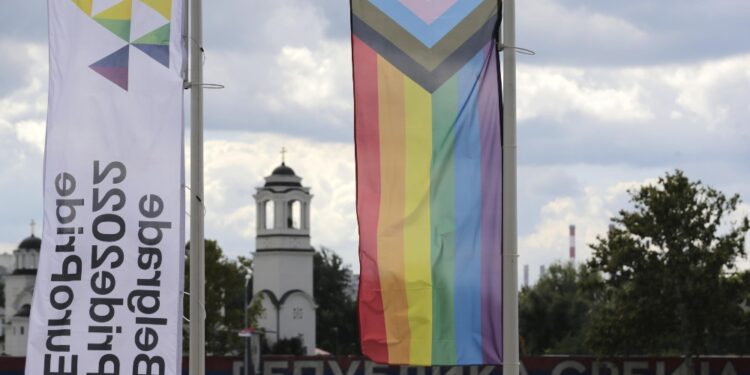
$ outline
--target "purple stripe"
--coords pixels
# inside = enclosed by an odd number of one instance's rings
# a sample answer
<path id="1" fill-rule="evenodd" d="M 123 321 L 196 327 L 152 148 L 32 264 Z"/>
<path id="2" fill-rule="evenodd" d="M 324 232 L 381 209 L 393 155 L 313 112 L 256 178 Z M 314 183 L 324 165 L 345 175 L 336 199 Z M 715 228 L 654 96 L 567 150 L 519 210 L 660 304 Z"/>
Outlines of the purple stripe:
<path id="1" fill-rule="evenodd" d="M 486 58 L 479 87 L 478 107 L 481 141 L 482 211 L 481 215 L 482 261 L 481 281 L 482 325 L 482 344 L 485 363 L 500 363 L 502 355 L 502 256 L 501 244 L 502 188 L 501 182 L 502 160 L 500 139 L 501 135 L 501 123 L 499 93 L 499 81 L 497 73 L 497 54 L 493 52 L 492 43 L 484 48 Z"/>

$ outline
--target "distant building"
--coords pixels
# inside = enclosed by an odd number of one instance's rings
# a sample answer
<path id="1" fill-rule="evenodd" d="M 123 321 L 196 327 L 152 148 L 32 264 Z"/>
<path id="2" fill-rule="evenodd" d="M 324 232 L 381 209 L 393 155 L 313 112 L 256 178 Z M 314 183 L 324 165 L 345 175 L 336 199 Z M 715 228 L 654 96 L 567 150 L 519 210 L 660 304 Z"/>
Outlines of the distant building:
<path id="1" fill-rule="evenodd" d="M 523 286 L 525 287 L 529 287 L 529 266 L 527 263 L 523 268 Z"/>
<path id="2" fill-rule="evenodd" d="M 28 334 L 29 320 L 32 298 L 39 260 L 41 240 L 32 234 L 21 242 L 13 253 L 13 260 L 12 271 L 2 276 L 4 283 L 5 306 L 3 314 L 0 335 L 3 339 L 2 354 L 10 356 L 22 357 L 26 355 L 26 349 Z"/>
<path id="3" fill-rule="evenodd" d="M 15 260 L 15 256 L 11 253 L 2 253 L 0 256 L 0 277 L 1 277 L 12 272 L 14 268 Z"/>
<path id="4" fill-rule="evenodd" d="M 308 187 L 302 186 L 300 177 L 283 162 L 265 180 L 264 186 L 258 188 L 255 195 L 257 227 L 256 250 L 254 255 L 253 290 L 254 296 L 263 295 L 264 314 L 259 318 L 259 326 L 269 332 L 266 337 L 271 345 L 279 339 L 300 337 L 308 355 L 314 355 L 316 347 L 316 305 L 313 295 L 313 261 L 314 251 L 310 242 L 310 203 L 312 196 Z"/>

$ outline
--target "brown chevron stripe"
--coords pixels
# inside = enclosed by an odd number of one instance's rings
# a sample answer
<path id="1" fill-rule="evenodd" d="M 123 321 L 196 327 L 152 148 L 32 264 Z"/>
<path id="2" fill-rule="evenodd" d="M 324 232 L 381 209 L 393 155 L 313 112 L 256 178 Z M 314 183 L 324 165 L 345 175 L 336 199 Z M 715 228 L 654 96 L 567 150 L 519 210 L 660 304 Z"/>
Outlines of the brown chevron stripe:
<path id="1" fill-rule="evenodd" d="M 351 0 L 352 13 L 419 64 L 431 71 L 437 67 L 449 56 L 469 39 L 481 27 L 486 24 L 487 20 L 495 16 L 498 11 L 498 0 L 485 0 L 438 42 L 431 48 L 427 47 L 410 33 L 387 15 L 381 11 L 367 0 Z"/>

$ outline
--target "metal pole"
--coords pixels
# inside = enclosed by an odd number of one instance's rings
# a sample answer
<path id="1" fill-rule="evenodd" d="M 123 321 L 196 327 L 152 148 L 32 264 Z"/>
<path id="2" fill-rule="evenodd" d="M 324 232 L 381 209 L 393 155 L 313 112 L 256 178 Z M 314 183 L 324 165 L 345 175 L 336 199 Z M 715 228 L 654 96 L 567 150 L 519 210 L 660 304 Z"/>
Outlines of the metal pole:
<path id="1" fill-rule="evenodd" d="M 205 375 L 205 264 L 204 241 L 203 166 L 203 94 L 202 39 L 202 0 L 191 0 L 190 23 L 191 32 L 190 43 L 191 89 L 191 192 L 190 217 L 191 221 L 190 244 L 190 355 L 189 360 L 190 368 L 189 375 Z"/>
<path id="2" fill-rule="evenodd" d="M 243 296 L 243 320 L 242 329 L 244 330 L 248 325 L 248 311 L 247 313 L 248 305 L 247 296 L 248 290 L 249 278 L 245 278 L 245 286 Z M 250 357 L 248 345 L 250 341 L 250 337 L 244 337 L 244 375 L 249 375 L 250 360 L 249 355 Z"/>
<path id="3" fill-rule="evenodd" d="M 515 0 L 503 0 L 502 16 L 504 49 L 503 56 L 503 112 L 503 183 L 503 295 L 503 375 L 518 375 L 520 368 L 519 354 L 518 313 L 518 271 L 517 232 L 517 170 L 516 117 L 516 51 L 515 30 Z"/>

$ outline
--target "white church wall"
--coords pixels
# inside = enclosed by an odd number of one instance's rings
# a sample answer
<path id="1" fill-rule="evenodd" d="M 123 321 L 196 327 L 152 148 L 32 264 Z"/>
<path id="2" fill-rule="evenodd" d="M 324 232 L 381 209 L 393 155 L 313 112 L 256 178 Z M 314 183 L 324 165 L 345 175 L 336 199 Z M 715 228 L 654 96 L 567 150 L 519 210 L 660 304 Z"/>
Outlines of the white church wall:
<path id="1" fill-rule="evenodd" d="M 312 301 L 301 294 L 294 294 L 289 297 L 281 308 L 280 314 L 283 325 L 281 328 L 282 336 L 288 338 L 296 337 L 301 335 L 303 343 L 307 350 L 308 355 L 314 354 L 314 350 L 316 345 L 315 316 L 315 308 Z"/>
<path id="2" fill-rule="evenodd" d="M 5 347 L 6 355 L 14 357 L 21 357 L 26 356 L 26 349 L 28 334 L 28 318 L 22 318 L 16 317 L 11 319 L 10 324 L 6 325 Z"/>
<path id="3" fill-rule="evenodd" d="M 259 327 L 263 328 L 267 331 L 266 338 L 271 345 L 277 341 L 277 314 L 276 309 L 268 296 L 263 296 L 263 300 L 262 304 L 263 310 L 258 319 Z"/>
<path id="4" fill-rule="evenodd" d="M 12 253 L 0 253 L 0 275 L 12 273 L 15 268 L 15 259 Z"/>
<path id="5" fill-rule="evenodd" d="M 300 293 L 290 294 L 283 303 L 279 312 L 280 324 L 276 325 L 276 309 L 269 297 L 264 295 L 263 304 L 265 311 L 258 324 L 267 330 L 276 331 L 278 326 L 280 338 L 291 338 L 302 335 L 304 344 L 309 354 L 313 354 L 315 347 L 315 311 L 312 299 L 313 289 L 313 277 L 312 273 L 313 265 L 313 252 L 283 251 L 275 251 L 271 252 L 256 252 L 254 260 L 254 293 L 258 293 L 263 290 L 270 290 L 279 302 L 287 291 L 299 290 L 310 297 L 304 298 Z M 271 333 L 268 337 L 270 343 L 276 342 L 276 335 Z"/>
<path id="6" fill-rule="evenodd" d="M 33 290 L 35 279 L 35 275 L 6 275 L 4 279 L 5 283 L 5 311 L 6 321 L 13 317 L 24 304 L 31 304 Z"/>
<path id="7" fill-rule="evenodd" d="M 28 317 L 15 317 L 21 307 L 25 305 L 30 305 L 32 300 L 35 279 L 35 275 L 6 275 L 4 278 L 5 286 L 4 290 L 5 294 L 4 335 L 5 336 L 4 351 L 7 355 L 21 357 L 26 355 L 26 349 L 28 334 Z"/>
<path id="8" fill-rule="evenodd" d="M 312 295 L 313 291 L 313 257 L 314 253 L 311 251 L 302 252 L 298 251 L 275 251 L 271 252 L 256 252 L 254 259 L 254 288 L 256 293 L 264 289 L 268 289 L 280 298 L 284 291 L 298 289 Z"/>

